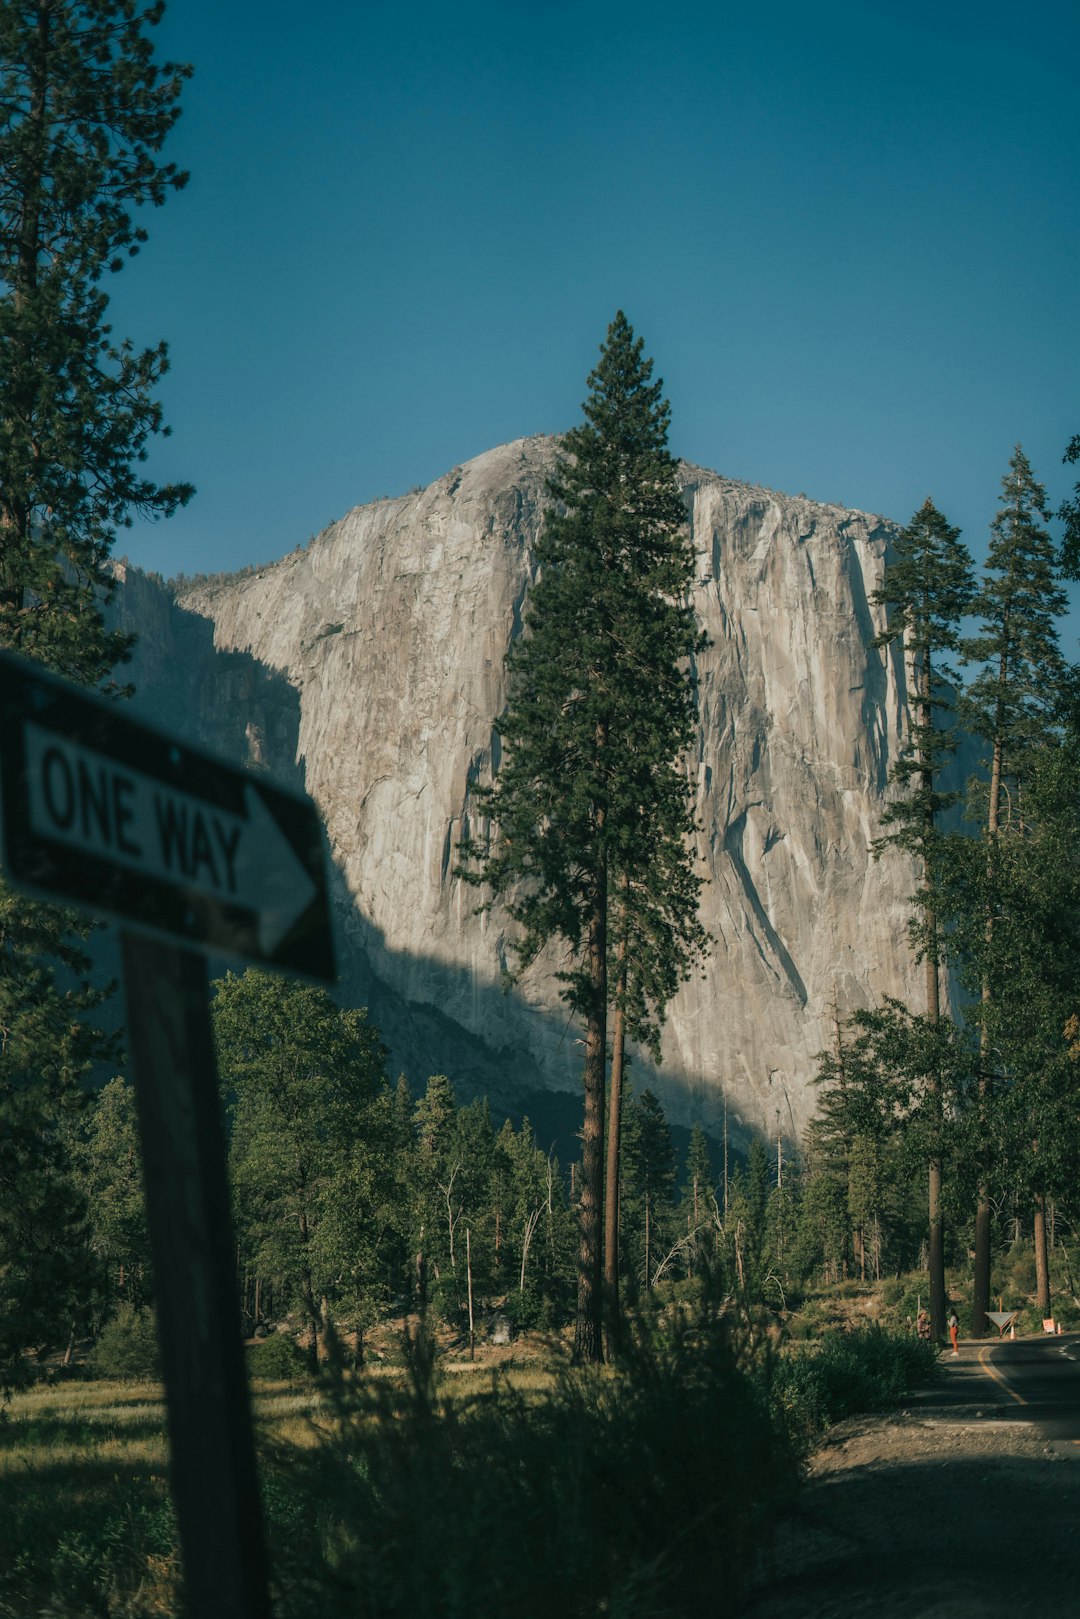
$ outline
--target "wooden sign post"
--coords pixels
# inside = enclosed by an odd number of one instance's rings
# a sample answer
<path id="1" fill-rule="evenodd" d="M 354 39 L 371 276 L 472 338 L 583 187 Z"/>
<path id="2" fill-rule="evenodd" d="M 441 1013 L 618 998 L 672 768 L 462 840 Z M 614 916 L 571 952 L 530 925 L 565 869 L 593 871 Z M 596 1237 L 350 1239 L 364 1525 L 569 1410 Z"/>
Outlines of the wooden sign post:
<path id="1" fill-rule="evenodd" d="M 321 828 L 313 804 L 173 740 L 11 654 L 0 653 L 0 828 L 5 878 L 35 894 L 120 920 L 129 1043 L 135 1079 L 170 1439 L 171 1476 L 182 1550 L 186 1609 L 192 1619 L 267 1619 L 270 1613 L 250 1409 L 240 1330 L 229 1195 L 204 950 L 211 948 L 262 964 L 332 981 L 334 968 Z"/>

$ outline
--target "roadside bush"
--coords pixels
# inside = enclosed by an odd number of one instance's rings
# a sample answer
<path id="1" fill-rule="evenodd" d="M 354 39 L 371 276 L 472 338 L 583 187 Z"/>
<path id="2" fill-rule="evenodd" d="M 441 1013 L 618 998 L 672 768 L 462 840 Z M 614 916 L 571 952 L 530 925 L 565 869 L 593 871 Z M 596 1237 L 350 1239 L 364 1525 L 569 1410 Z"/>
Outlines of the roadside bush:
<path id="1" fill-rule="evenodd" d="M 899 1405 L 913 1388 L 930 1380 L 936 1373 L 939 1350 L 910 1333 L 892 1332 L 873 1325 L 850 1333 L 829 1333 L 816 1346 L 782 1357 L 771 1369 L 773 1396 L 788 1416 L 797 1435 L 808 1445 L 821 1430 L 855 1412 L 887 1410 Z"/>
<path id="2" fill-rule="evenodd" d="M 87 1365 L 91 1375 L 98 1378 L 142 1381 L 160 1379 L 161 1373 L 155 1314 L 153 1309 L 122 1304 L 115 1315 L 103 1328 L 87 1357 Z"/>
<path id="3" fill-rule="evenodd" d="M 748 1361 L 750 1350 L 712 1303 L 636 1323 L 614 1369 L 561 1367 L 554 1390 L 527 1394 L 494 1375 L 489 1390 L 470 1396 L 448 1394 L 436 1376 L 431 1340 L 424 1332 L 409 1346 L 407 1387 L 337 1383 L 328 1393 L 337 1413 L 333 1439 L 303 1451 L 291 1447 L 273 1459 L 265 1498 L 278 1578 L 276 1610 L 289 1617 L 324 1610 L 328 1591 L 358 1619 L 462 1619 L 475 1613 L 479 1592 L 520 1617 L 606 1612 L 646 1617 L 700 1609 L 719 1616 L 736 1612 L 739 1592 L 772 1514 L 794 1496 L 799 1462 L 787 1424 L 769 1404 L 766 1381 Z"/>

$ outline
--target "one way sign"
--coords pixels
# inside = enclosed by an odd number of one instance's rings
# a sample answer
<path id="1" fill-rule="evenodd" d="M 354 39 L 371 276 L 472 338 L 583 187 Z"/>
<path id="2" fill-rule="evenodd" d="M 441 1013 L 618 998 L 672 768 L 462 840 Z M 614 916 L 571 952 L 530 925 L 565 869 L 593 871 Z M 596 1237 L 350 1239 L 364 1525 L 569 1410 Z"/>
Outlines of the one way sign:
<path id="1" fill-rule="evenodd" d="M 60 898 L 173 940 L 332 981 L 334 968 L 321 824 L 312 803 L 171 739 L 9 653 L 0 655 L 0 789 L 4 872 L 12 881 L 50 898 Z"/>

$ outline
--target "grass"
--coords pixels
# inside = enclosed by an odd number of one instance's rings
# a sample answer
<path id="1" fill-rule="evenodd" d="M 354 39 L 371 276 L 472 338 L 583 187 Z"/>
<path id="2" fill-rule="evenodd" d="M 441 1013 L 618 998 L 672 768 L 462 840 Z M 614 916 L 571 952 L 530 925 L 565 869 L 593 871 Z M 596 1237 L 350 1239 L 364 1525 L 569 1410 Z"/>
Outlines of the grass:
<path id="1" fill-rule="evenodd" d="M 718 1617 L 736 1612 L 741 1584 L 772 1522 L 798 1489 L 800 1458 L 826 1423 L 849 1411 L 888 1405 L 931 1368 L 922 1345 L 871 1329 L 775 1355 L 705 1301 L 638 1322 L 616 1368 L 577 1370 L 554 1350 L 548 1363 L 486 1369 L 439 1359 L 425 1333 L 412 1340 L 394 1374 L 255 1384 L 255 1409 L 277 1619 L 343 1614 L 360 1619 L 471 1619 L 479 1603 L 520 1616 L 616 1614 L 621 1619 L 654 1619 L 699 1608 Z M 166 1476 L 163 1402 L 157 1384 L 73 1383 L 21 1393 L 0 1417 L 0 1619 L 143 1619 L 179 1611 L 180 1577 Z"/>
<path id="2" fill-rule="evenodd" d="M 280 1613 L 299 1616 L 320 1608 L 376 1619 L 472 1616 L 478 1600 L 520 1615 L 580 1614 L 661 1615 L 699 1606 L 716 1615 L 735 1612 L 739 1589 L 767 1521 L 797 1488 L 797 1456 L 789 1436 L 727 1324 L 706 1310 L 639 1324 L 624 1347 L 617 1370 L 555 1366 L 546 1373 L 441 1376 L 424 1335 L 414 1343 L 404 1381 L 339 1386 L 325 1443 L 302 1458 L 271 1446 L 266 1476 L 270 1539 L 275 1551 Z"/>

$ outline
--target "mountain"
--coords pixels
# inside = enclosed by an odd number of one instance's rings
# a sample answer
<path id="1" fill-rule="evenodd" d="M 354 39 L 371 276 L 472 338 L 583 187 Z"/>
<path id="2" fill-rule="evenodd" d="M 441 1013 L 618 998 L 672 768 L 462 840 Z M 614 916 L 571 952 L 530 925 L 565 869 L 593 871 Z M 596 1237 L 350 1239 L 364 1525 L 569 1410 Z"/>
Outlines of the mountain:
<path id="1" fill-rule="evenodd" d="M 473 459 L 421 491 L 359 507 L 275 565 L 185 585 L 176 596 L 155 580 L 121 564 L 115 616 L 140 636 L 132 673 L 142 716 L 310 791 L 324 817 L 334 869 L 343 997 L 366 1005 L 415 1088 L 433 1071 L 449 1072 L 463 1097 L 484 1089 L 497 1104 L 519 1109 L 528 1093 L 578 1088 L 580 1037 L 558 997 L 552 949 L 510 994 L 501 987 L 513 933 L 504 914 L 475 915 L 476 893 L 453 876 L 456 846 L 470 809 L 470 787 L 497 767 L 507 645 L 519 631 L 557 440 L 543 437 L 516 441 Z M 685 464 L 680 468 L 699 564 L 694 603 L 712 644 L 698 661 L 700 730 L 688 767 L 701 828 L 702 920 L 716 941 L 704 976 L 685 986 L 670 1009 L 660 1070 L 639 1054 L 631 1078 L 656 1090 L 673 1117 L 718 1131 L 726 1102 L 735 1136 L 753 1128 L 797 1138 L 814 1110 L 814 1054 L 830 1042 L 833 999 L 843 1013 L 885 994 L 918 994 L 905 930 L 914 868 L 894 850 L 872 857 L 906 709 L 899 653 L 868 650 L 882 613 L 870 605 L 894 528 L 880 518 L 752 487 Z"/>

